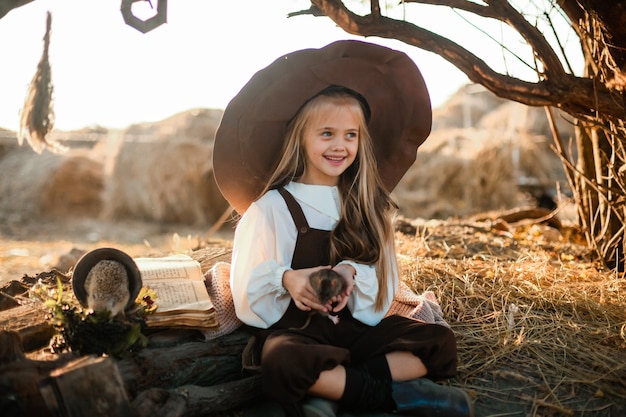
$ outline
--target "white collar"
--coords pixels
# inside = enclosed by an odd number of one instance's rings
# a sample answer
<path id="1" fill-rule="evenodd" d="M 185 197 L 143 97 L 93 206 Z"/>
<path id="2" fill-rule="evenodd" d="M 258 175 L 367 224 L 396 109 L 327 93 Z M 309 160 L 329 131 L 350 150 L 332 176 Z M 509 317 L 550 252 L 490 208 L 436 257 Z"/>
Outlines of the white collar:
<path id="1" fill-rule="evenodd" d="M 299 202 L 336 220 L 339 220 L 340 201 L 337 186 L 315 185 L 293 182 L 289 182 L 284 188 L 292 194 Z"/>

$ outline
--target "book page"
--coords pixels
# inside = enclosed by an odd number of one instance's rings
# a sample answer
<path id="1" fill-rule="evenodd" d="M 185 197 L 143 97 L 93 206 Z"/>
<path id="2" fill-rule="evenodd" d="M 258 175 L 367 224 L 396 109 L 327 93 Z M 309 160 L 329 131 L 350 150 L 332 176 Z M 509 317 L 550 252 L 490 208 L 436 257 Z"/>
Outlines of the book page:
<path id="1" fill-rule="evenodd" d="M 181 310 L 208 311 L 213 309 L 213 305 L 206 288 L 200 264 L 187 255 L 174 255 L 162 258 L 138 258 L 134 259 L 142 275 L 143 286 L 152 289 L 157 295 L 156 303 L 158 307 L 155 314 Z"/>
<path id="2" fill-rule="evenodd" d="M 143 283 L 150 281 L 156 280 L 173 281 L 204 280 L 201 268 L 200 263 L 187 255 L 172 255 L 172 256 L 157 258 L 135 258 L 134 260 L 141 273 Z"/>
<path id="3" fill-rule="evenodd" d="M 204 282 L 198 281 L 175 281 L 155 280 L 145 284 L 157 294 L 157 298 L 156 302 L 158 307 L 156 313 L 163 313 L 171 311 L 186 310 L 209 310 L 214 307 L 208 295 Z"/>

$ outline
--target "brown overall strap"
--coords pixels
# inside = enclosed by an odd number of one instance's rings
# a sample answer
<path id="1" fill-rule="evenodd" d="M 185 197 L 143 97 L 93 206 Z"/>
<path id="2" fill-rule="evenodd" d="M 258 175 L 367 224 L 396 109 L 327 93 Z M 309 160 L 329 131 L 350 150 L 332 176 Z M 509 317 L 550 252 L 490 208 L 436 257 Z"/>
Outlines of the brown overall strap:
<path id="1" fill-rule="evenodd" d="M 277 189 L 284 199 L 288 207 L 297 229 L 299 234 L 304 234 L 308 232 L 309 226 L 301 207 L 297 202 L 293 196 L 293 195 L 283 188 Z"/>

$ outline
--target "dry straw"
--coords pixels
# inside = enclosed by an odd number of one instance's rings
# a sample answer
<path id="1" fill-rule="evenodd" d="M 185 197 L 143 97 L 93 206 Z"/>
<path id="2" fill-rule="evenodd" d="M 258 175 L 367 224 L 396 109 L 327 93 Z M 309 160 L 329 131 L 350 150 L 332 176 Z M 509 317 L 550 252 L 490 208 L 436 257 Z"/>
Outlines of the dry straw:
<path id="1" fill-rule="evenodd" d="M 25 139 L 36 153 L 40 153 L 46 148 L 55 153 L 67 152 L 67 148 L 56 141 L 49 138 L 48 134 L 52 131 L 54 123 L 53 92 L 53 87 L 49 57 L 49 49 L 52 17 L 50 12 L 47 12 L 46 27 L 43 52 L 34 75 L 29 86 L 24 104 L 21 110 L 19 125 L 18 142 L 21 146 Z"/>
<path id="2" fill-rule="evenodd" d="M 622 275 L 605 269 L 588 259 L 586 247 L 576 234 L 563 228 L 564 238 L 554 233 L 555 229 L 536 225 L 502 231 L 492 229 L 489 223 L 422 222 L 401 220 L 397 239 L 400 268 L 406 282 L 418 293 L 429 290 L 436 294 L 446 318 L 458 336 L 459 372 L 458 383 L 474 395 L 480 416 L 618 416 L 626 410 L 626 281 Z"/>

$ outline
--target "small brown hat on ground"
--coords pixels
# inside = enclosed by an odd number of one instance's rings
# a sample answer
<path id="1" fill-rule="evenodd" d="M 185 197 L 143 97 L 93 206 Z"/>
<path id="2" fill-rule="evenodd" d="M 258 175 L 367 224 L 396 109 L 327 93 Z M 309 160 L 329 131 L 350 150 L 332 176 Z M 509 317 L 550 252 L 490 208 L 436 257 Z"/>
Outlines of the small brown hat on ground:
<path id="1" fill-rule="evenodd" d="M 256 73 L 227 106 L 216 135 L 213 157 L 214 176 L 221 192 L 236 211 L 242 214 L 259 195 L 278 160 L 287 125 L 304 103 L 325 88 L 334 85 L 346 87 L 364 96 L 371 111 L 369 126 L 383 183 L 390 192 L 415 160 L 417 149 L 431 132 L 432 113 L 429 95 L 421 73 L 413 61 L 404 53 L 378 45 L 359 41 L 338 41 L 319 49 L 305 49 L 282 56 L 267 67 Z"/>

